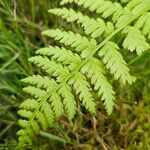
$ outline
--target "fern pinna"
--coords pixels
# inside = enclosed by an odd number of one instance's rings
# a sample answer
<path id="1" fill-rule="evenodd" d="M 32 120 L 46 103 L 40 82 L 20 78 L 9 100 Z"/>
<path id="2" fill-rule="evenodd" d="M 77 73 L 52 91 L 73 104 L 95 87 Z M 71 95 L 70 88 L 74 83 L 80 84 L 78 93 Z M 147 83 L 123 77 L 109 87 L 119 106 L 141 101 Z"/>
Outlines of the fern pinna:
<path id="1" fill-rule="evenodd" d="M 49 45 L 50 46 L 37 50 L 36 56 L 30 58 L 29 60 L 39 67 L 45 72 L 46 76 L 36 75 L 31 76 L 24 79 L 22 81 L 30 85 L 26 87 L 25 86 L 24 91 L 30 94 L 33 97 L 24 101 L 20 106 L 19 114 L 23 119 L 18 120 L 22 129 L 18 131 L 19 139 L 19 143 L 18 148 L 21 148 L 27 145 L 32 145 L 32 141 L 42 128 L 45 129 L 54 126 L 56 119 L 65 114 L 71 119 L 75 116 L 77 101 L 78 99 L 86 109 L 92 113 L 96 112 L 95 102 L 93 96 L 96 93 L 103 102 L 107 112 L 110 115 L 113 109 L 115 97 L 114 96 L 114 90 L 104 74 L 107 68 L 113 76 L 115 80 L 119 80 L 123 84 L 131 84 L 135 81 L 135 77 L 131 76 L 129 72 L 129 69 L 121 54 L 120 49 L 127 50 L 131 52 L 135 52 L 139 55 L 150 47 L 149 46 L 148 42 L 150 38 L 150 11 L 150 0 L 138 0 L 124 1 L 124 7 L 119 3 L 106 0 L 62 0 L 61 5 L 65 5 L 68 3 L 73 3 L 86 9 L 89 11 L 97 13 L 99 17 L 95 19 L 88 16 L 79 11 L 76 11 L 71 8 L 70 9 L 63 7 L 49 10 L 50 13 L 61 17 L 68 22 L 75 22 L 82 26 L 84 33 L 84 35 L 70 31 L 66 31 L 59 29 L 52 29 L 44 31 L 42 34 L 51 38 L 61 43 L 61 47 Z M 121 37 L 118 43 L 113 39 Z"/>

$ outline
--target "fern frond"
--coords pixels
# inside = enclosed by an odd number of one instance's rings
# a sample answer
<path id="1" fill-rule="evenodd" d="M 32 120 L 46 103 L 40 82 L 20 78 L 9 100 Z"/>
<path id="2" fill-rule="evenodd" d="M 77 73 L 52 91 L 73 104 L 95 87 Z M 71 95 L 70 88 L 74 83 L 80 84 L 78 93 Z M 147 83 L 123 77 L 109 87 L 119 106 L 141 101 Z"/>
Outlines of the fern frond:
<path id="1" fill-rule="evenodd" d="M 35 97 L 36 98 L 40 98 L 45 96 L 46 95 L 46 91 L 44 90 L 42 90 L 33 86 L 29 86 L 22 89 L 24 90 L 24 91 L 29 94 Z"/>
<path id="2" fill-rule="evenodd" d="M 144 0 L 134 0 L 130 1 L 127 5 L 127 7 L 130 9 L 132 9 L 136 6 L 142 3 L 143 1 Z M 145 2 L 146 1 L 144 1 L 144 2 Z"/>
<path id="3" fill-rule="evenodd" d="M 148 36 L 148 39 L 150 39 L 150 12 L 147 12 L 145 13 L 136 21 L 135 26 L 136 28 L 141 29 L 142 29 L 142 33 L 147 36 Z"/>
<path id="4" fill-rule="evenodd" d="M 89 35 L 91 35 L 92 38 L 96 38 L 100 37 L 104 32 L 107 35 L 114 30 L 114 27 L 112 23 L 110 22 L 108 22 L 105 24 L 104 20 L 100 18 L 96 19 L 94 19 L 84 15 L 80 12 L 76 12 L 72 9 L 69 9 L 63 8 L 61 9 L 53 9 L 49 10 L 50 13 L 60 16 L 64 19 L 65 19 L 69 22 L 77 21 L 77 23 L 81 23 L 84 29 L 86 34 Z"/>
<path id="5" fill-rule="evenodd" d="M 99 14 L 103 14 L 101 15 L 103 18 L 107 18 L 111 16 L 113 21 L 116 22 L 118 22 L 119 19 L 119 23 L 117 23 L 117 28 L 119 24 L 120 26 L 121 20 L 123 21 L 122 24 L 128 20 L 131 17 L 136 14 L 141 12 L 144 9 L 149 9 L 150 5 L 150 1 L 148 0 L 132 0 L 128 2 L 128 1 L 127 0 L 125 1 L 129 3 L 124 7 L 119 4 L 120 3 L 114 2 L 114 3 L 108 0 L 62 0 L 61 5 L 63 5 L 69 3 L 73 3 L 73 2 L 77 4 L 78 6 L 82 6 L 87 9 L 93 12 L 94 11 Z"/>
<path id="6" fill-rule="evenodd" d="M 63 47 L 61 47 L 61 48 L 57 46 L 53 47 L 54 46 L 48 46 L 50 47 L 43 48 L 36 51 L 36 54 L 38 54 L 46 56 L 50 56 L 52 58 L 50 59 L 55 59 L 55 60 L 64 64 L 65 65 L 67 65 L 73 63 L 73 62 L 76 63 L 80 62 L 81 60 L 80 56 L 76 53 L 74 53 L 69 50 L 67 50 Z"/>
<path id="7" fill-rule="evenodd" d="M 64 111 L 63 108 L 63 104 L 61 100 L 61 98 L 59 94 L 55 92 L 53 92 L 53 93 L 49 99 L 49 103 L 50 101 L 52 108 L 53 106 L 53 110 L 57 118 L 58 117 L 62 115 Z"/>
<path id="8" fill-rule="evenodd" d="M 30 61 L 37 65 L 39 67 L 40 67 L 52 76 L 57 77 L 57 81 L 59 82 L 63 80 L 63 78 L 67 76 L 69 74 L 69 70 L 65 67 L 64 68 L 61 64 L 54 62 L 56 61 L 51 61 L 46 57 L 39 56 L 36 56 L 32 57 L 28 60 Z"/>
<path id="9" fill-rule="evenodd" d="M 45 116 L 47 121 L 45 122 L 48 122 L 49 126 L 53 126 L 54 122 L 54 114 L 51 106 L 48 102 L 44 102 L 41 108 L 41 110 Z M 35 130 L 37 131 L 39 130 Z M 37 133 L 38 132 L 36 132 L 36 133 Z"/>
<path id="10" fill-rule="evenodd" d="M 19 134 L 16 134 L 20 136 L 18 140 L 19 140 L 18 148 L 19 147 L 21 147 L 22 148 L 26 146 L 26 145 L 30 145 L 31 147 L 32 143 L 32 140 L 28 134 L 26 134 L 26 133 L 23 129 L 21 133 L 20 131 L 20 129 L 17 133 Z M 26 143 L 28 144 L 23 144 Z M 23 146 L 22 147 L 22 145 L 23 145 Z"/>
<path id="11" fill-rule="evenodd" d="M 107 18 L 112 15 L 116 13 L 119 14 L 121 14 L 123 9 L 121 5 L 118 3 L 114 3 L 110 1 L 106 0 L 91 0 L 93 1 L 89 0 L 70 0 L 72 1 L 68 0 L 63 0 L 61 3 L 61 5 L 64 5 L 65 4 L 74 2 L 75 3 L 79 6 L 84 6 L 82 7 L 87 8 L 91 11 L 94 11 L 99 14 L 102 14 L 102 17 Z"/>
<path id="12" fill-rule="evenodd" d="M 56 61 L 62 63 L 64 65 L 68 65 L 68 69 L 71 70 L 77 66 L 81 61 L 81 60 L 80 56 L 76 53 L 74 53 L 69 50 L 67 50 L 63 47 L 60 48 L 56 46 L 54 47 L 51 46 L 37 50 L 36 54 L 38 54 L 50 57 Z"/>
<path id="13" fill-rule="evenodd" d="M 28 121 L 24 119 L 19 119 L 18 122 L 19 125 L 22 125 L 20 126 L 24 128 L 28 125 Z"/>
<path id="14" fill-rule="evenodd" d="M 38 104 L 38 102 L 34 99 L 28 99 L 21 103 L 22 104 L 18 107 L 22 108 L 27 109 L 30 110 L 28 109 L 32 110 L 37 108 Z"/>
<path id="15" fill-rule="evenodd" d="M 130 83 L 134 82 L 134 78 L 130 75 L 128 67 L 121 54 L 118 50 L 120 49 L 118 45 L 123 42 L 123 48 L 132 51 L 136 51 L 138 55 L 149 48 L 149 44 L 146 41 L 144 35 L 148 35 L 149 33 L 148 21 L 142 16 L 150 10 L 150 4 L 149 0 L 142 1 L 138 0 L 138 4 L 135 0 L 131 2 L 127 2 L 127 6 L 122 6 L 119 4 L 104 0 L 63 0 L 62 4 L 75 2 L 78 5 L 88 9 L 91 11 L 96 11 L 101 18 L 95 19 L 89 17 L 80 12 L 76 12 L 72 9 L 69 10 L 64 8 L 60 9 L 52 9 L 50 12 L 68 20 L 68 22 L 76 21 L 81 24 L 86 34 L 92 36 L 92 38 L 84 36 L 78 33 L 74 33 L 71 31 L 65 31 L 58 29 L 52 29 L 43 32 L 43 35 L 50 37 L 67 47 L 67 49 L 62 47 L 52 46 L 40 49 L 36 52 L 37 56 L 32 57 L 28 60 L 32 62 L 37 66 L 42 69 L 46 75 L 34 75 L 22 80 L 25 83 L 30 85 L 23 89 L 32 96 L 20 105 L 20 109 L 18 112 L 22 118 L 18 122 L 22 128 L 18 133 L 19 137 L 19 142 L 18 149 L 22 149 L 25 145 L 32 145 L 32 141 L 39 133 L 41 129 L 46 129 L 53 126 L 56 119 L 65 114 L 71 119 L 73 118 L 76 112 L 76 104 L 79 99 L 83 106 L 92 113 L 96 112 L 96 105 L 93 98 L 98 92 L 99 99 L 103 99 L 107 113 L 111 114 L 113 109 L 114 101 L 114 92 L 105 75 L 105 69 L 101 62 L 101 57 L 103 57 L 103 61 L 107 69 L 113 74 L 115 79 L 119 79 L 124 83 Z M 111 42 L 112 38 L 119 38 L 120 34 L 124 39 L 120 43 L 116 41 L 116 43 Z M 143 27 L 144 36 L 140 31 Z M 91 39 L 99 37 L 101 39 Z M 73 49 L 69 50 L 69 45 Z M 138 21 L 142 19 L 142 23 Z M 99 40 L 101 44 L 98 44 Z M 135 25 L 133 24 L 137 21 Z"/>
<path id="16" fill-rule="evenodd" d="M 68 32 L 63 31 L 59 29 L 53 30 L 54 29 L 50 30 L 47 30 L 43 32 L 43 35 L 45 35 L 55 39 L 56 40 L 57 40 L 61 43 L 65 44 L 67 46 L 72 46 L 70 47 L 75 48 L 75 51 L 80 52 L 81 52 L 81 58 L 84 58 L 88 56 L 91 51 L 95 49 L 97 44 L 96 40 L 92 39 L 90 40 L 84 36 L 79 35 L 81 34 L 76 33 L 76 34 L 70 31 Z"/>
<path id="17" fill-rule="evenodd" d="M 86 108 L 87 109 L 91 112 L 94 113 L 95 111 L 95 103 L 93 102 L 94 98 L 93 100 L 92 95 L 89 90 L 90 86 L 88 82 L 86 80 L 85 76 L 84 76 L 80 73 L 79 72 L 77 73 L 68 81 L 69 85 L 73 85 L 73 86 L 75 90 L 77 95 L 79 94 L 79 98 L 81 102 L 82 100 L 82 103 Z"/>
<path id="18" fill-rule="evenodd" d="M 127 34 L 127 36 L 124 41 L 123 43 L 123 47 L 128 50 L 132 52 L 136 50 L 136 53 L 139 55 L 143 54 L 141 53 L 143 52 L 148 49 L 149 49 L 149 44 L 147 43 L 145 38 L 137 28 L 133 27 L 126 27 L 123 31 L 123 33 Z"/>
<path id="19" fill-rule="evenodd" d="M 69 119 L 72 119 L 74 116 L 76 112 L 76 102 L 74 101 L 74 97 L 71 91 L 70 85 L 69 87 L 67 84 L 65 84 L 59 89 L 58 93 L 59 91 L 59 94 L 61 94 L 63 98 L 63 103 L 65 107 L 65 109 L 67 112 Z"/>
<path id="20" fill-rule="evenodd" d="M 113 74 L 115 79 L 118 80 L 120 78 L 121 81 L 124 85 L 126 82 L 130 84 L 133 84 L 131 83 L 135 81 L 135 78 L 131 76 L 130 77 L 128 66 L 127 68 L 126 63 L 123 59 L 122 55 L 118 52 L 119 48 L 118 45 L 112 42 L 109 42 L 105 44 L 99 52 L 99 56 L 102 57 L 103 55 L 103 61 L 106 65 L 107 68 L 110 69 L 110 73 Z"/>
<path id="21" fill-rule="evenodd" d="M 23 110 L 19 110 L 18 113 L 21 117 L 29 119 L 32 115 L 32 112 L 31 111 Z"/>
<path id="22" fill-rule="evenodd" d="M 38 88 L 44 88 L 48 91 L 51 91 L 56 85 L 57 87 L 57 85 L 56 81 L 46 76 L 43 77 L 39 75 L 32 75 L 34 76 L 30 76 L 26 78 L 21 80 L 22 82 L 27 83 L 31 85 L 33 85 L 37 87 Z"/>
<path id="23" fill-rule="evenodd" d="M 31 124 L 31 128 L 35 134 L 36 135 L 39 133 L 40 129 L 39 125 L 36 121 L 32 121 Z M 52 116 L 51 115 L 49 119 L 51 119 Z"/>
<path id="24" fill-rule="evenodd" d="M 75 51 L 80 52 L 88 51 L 92 51 L 95 47 L 97 45 L 96 40 L 92 39 L 90 40 L 84 36 L 79 35 L 81 34 L 76 33 L 76 34 L 70 31 L 69 32 L 63 31 L 59 29 L 54 30 L 54 29 L 50 30 L 47 30 L 43 32 L 42 33 L 47 36 L 56 39 L 54 40 L 58 40 L 61 43 L 65 44 L 67 46 L 72 46 L 70 47 L 75 48 Z M 83 57 L 84 59 L 84 56 Z"/>
<path id="25" fill-rule="evenodd" d="M 46 116 L 40 111 L 36 114 L 36 118 L 43 128 L 43 129 L 47 129 L 48 125 L 48 123 L 46 119 Z M 30 131 L 32 131 L 31 129 Z"/>
<path id="26" fill-rule="evenodd" d="M 145 1 L 141 0 L 133 0 L 129 3 L 128 3 L 127 7 L 132 10 L 133 14 L 136 14 L 140 12 L 144 9 L 148 8 L 149 10 L 150 6 L 150 1 L 148 0 L 143 0 Z"/>
<path id="27" fill-rule="evenodd" d="M 102 94 L 102 100 L 104 100 L 104 104 L 106 107 L 106 111 L 107 109 L 108 114 L 111 114 L 113 109 L 114 101 L 113 103 L 114 99 L 114 90 L 113 92 L 112 87 L 109 83 L 104 75 L 103 76 L 104 70 L 102 65 L 96 58 L 92 58 L 81 68 L 81 72 L 86 75 L 87 75 L 87 77 L 91 79 L 91 84 L 94 85 L 94 90 L 98 91 L 98 96 L 101 96 Z"/>
<path id="28" fill-rule="evenodd" d="M 128 20 L 130 19 L 128 18 L 132 18 L 133 14 L 131 10 L 127 8 L 125 8 L 122 12 L 118 13 L 115 14 L 113 18 L 114 22 L 115 20 L 116 25 L 114 25 L 118 28 Z"/>

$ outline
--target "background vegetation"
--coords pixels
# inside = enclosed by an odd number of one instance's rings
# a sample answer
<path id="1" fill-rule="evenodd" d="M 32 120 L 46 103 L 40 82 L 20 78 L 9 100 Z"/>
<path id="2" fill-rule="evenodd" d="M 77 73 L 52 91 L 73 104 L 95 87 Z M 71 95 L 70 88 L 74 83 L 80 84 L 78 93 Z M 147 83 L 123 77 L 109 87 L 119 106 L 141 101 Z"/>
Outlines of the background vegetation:
<path id="1" fill-rule="evenodd" d="M 112 115 L 108 116 L 99 101 L 96 103 L 100 107 L 97 116 L 92 116 L 86 112 L 81 113 L 81 112 L 76 115 L 76 119 L 71 122 L 64 118 L 60 120 L 56 127 L 44 132 L 41 132 L 33 149 L 40 149 L 44 150 L 51 149 L 57 150 L 58 149 L 87 149 L 118 150 L 122 149 L 133 150 L 150 150 L 150 117 L 149 113 L 150 107 L 150 55 L 150 50 L 147 50 L 141 57 L 134 56 L 124 53 L 124 57 L 128 63 L 133 75 L 137 77 L 136 83 L 131 86 L 126 86 L 118 89 L 118 83 L 114 83 L 117 92 L 115 109 Z M 47 44 L 47 41 L 41 35 L 41 31 L 47 28 L 53 28 L 59 24 L 69 29 L 71 26 L 66 26 L 65 22 L 58 18 L 48 14 L 48 9 L 50 8 L 57 7 L 59 0 L 28 0 L 24 1 L 18 0 L 0 0 L 0 149 L 14 149 L 17 143 L 17 138 L 16 133 L 19 128 L 17 124 L 18 115 L 17 114 L 18 106 L 27 96 L 22 90 L 24 84 L 19 80 L 38 71 L 33 65 L 28 62 L 28 58 L 34 54 L 35 50 Z M 72 26 L 76 26 L 76 24 L 72 24 Z"/>

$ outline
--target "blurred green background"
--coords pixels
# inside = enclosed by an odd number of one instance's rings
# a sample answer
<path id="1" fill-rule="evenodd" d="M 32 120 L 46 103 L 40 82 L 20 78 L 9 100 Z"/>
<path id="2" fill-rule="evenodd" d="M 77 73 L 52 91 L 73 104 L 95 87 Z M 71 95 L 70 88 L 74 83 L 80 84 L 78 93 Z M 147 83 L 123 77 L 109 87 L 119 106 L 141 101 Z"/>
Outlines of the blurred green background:
<path id="1" fill-rule="evenodd" d="M 136 83 L 131 86 L 126 85 L 125 87 L 119 88 L 118 83 L 114 83 L 116 94 L 116 102 L 115 109 L 112 115 L 108 116 L 103 109 L 101 101 L 98 101 L 99 110 L 96 116 L 93 116 L 85 112 L 80 112 L 72 122 L 63 117 L 60 121 L 60 124 L 54 129 L 50 129 L 45 132 L 41 132 L 36 141 L 33 149 L 45 150 L 52 149 L 56 150 L 59 149 L 64 149 L 68 150 L 73 149 L 86 149 L 119 150 L 123 149 L 132 150 L 150 150 L 150 50 L 149 50 L 139 57 L 135 56 L 129 56 L 125 53 L 123 54 L 130 67 L 132 74 L 137 77 Z M 28 58 L 33 55 L 38 48 L 45 46 L 47 42 L 45 38 L 41 36 L 41 31 L 47 28 L 55 28 L 58 24 L 62 24 L 66 28 L 70 28 L 69 26 L 65 26 L 65 22 L 58 18 L 48 14 L 48 9 L 60 6 L 59 5 L 60 0 L 0 0 L 0 149 L 14 149 L 17 143 L 17 138 L 16 133 L 19 128 L 17 124 L 17 121 L 19 117 L 17 114 L 18 106 L 27 96 L 22 90 L 24 84 L 19 80 L 38 71 L 28 61 Z"/>

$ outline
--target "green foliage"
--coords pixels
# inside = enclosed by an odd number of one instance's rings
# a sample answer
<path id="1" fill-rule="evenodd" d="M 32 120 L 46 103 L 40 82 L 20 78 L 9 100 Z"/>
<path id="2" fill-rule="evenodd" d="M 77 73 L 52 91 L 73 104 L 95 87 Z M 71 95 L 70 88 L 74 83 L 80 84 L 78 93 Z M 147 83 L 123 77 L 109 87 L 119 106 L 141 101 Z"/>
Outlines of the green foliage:
<path id="1" fill-rule="evenodd" d="M 69 22 L 73 22 L 75 21 L 83 27 L 84 35 L 70 31 L 65 31 L 58 29 L 52 29 L 44 31 L 43 35 L 54 39 L 66 47 L 52 46 L 46 47 L 41 49 L 36 52 L 37 56 L 29 58 L 29 61 L 33 63 L 40 68 L 41 68 L 46 76 L 36 75 L 30 76 L 22 81 L 30 85 L 26 87 L 25 86 L 24 91 L 30 94 L 34 100 L 30 99 L 25 100 L 21 105 L 18 114 L 24 119 L 19 122 L 23 129 L 18 131 L 19 139 L 19 143 L 18 148 L 21 148 L 27 144 L 32 145 L 33 137 L 38 134 L 40 128 L 46 129 L 50 126 L 54 126 L 57 119 L 61 116 L 66 114 L 70 120 L 73 118 L 76 112 L 76 103 L 80 103 L 77 100 L 79 99 L 83 106 L 92 113 L 96 113 L 96 106 L 94 98 L 94 95 L 98 95 L 99 99 L 103 100 L 106 110 L 109 115 L 112 113 L 114 104 L 114 92 L 111 85 L 107 79 L 105 67 L 110 70 L 110 73 L 114 75 L 115 80 L 119 79 L 122 84 L 131 83 L 135 82 L 135 77 L 131 76 L 127 64 L 124 60 L 122 55 L 120 49 L 128 50 L 132 52 L 135 51 L 138 55 L 150 48 L 147 42 L 150 32 L 147 24 L 149 24 L 148 19 L 144 16 L 149 13 L 150 5 L 150 0 L 145 0 L 143 1 L 139 0 L 137 1 L 133 0 L 127 3 L 123 8 L 118 2 L 91 0 L 62 0 L 61 4 L 74 3 L 85 8 L 89 11 L 94 11 L 102 17 L 95 19 L 83 14 L 80 12 L 76 12 L 72 9 L 62 8 L 58 9 L 58 8 L 50 10 L 49 12 L 62 17 Z M 120 44 L 112 39 L 119 38 L 121 36 Z M 24 124 L 21 122 L 27 122 Z M 103 64 L 101 61 L 102 58 Z"/>
<path id="2" fill-rule="evenodd" d="M 123 84 L 127 83 L 132 84 L 133 81 L 134 83 L 135 78 L 131 76 L 130 76 L 128 67 L 126 66 L 126 62 L 124 61 L 122 56 L 118 51 L 119 48 L 118 45 L 112 42 L 109 42 L 105 44 L 103 48 L 99 51 L 99 56 L 102 57 L 103 55 L 104 59 L 103 57 L 103 62 L 105 63 L 107 68 L 110 69 L 111 74 L 114 74 L 114 78 L 116 79 L 120 79 Z"/>
<path id="3" fill-rule="evenodd" d="M 53 24 L 53 18 L 48 17 L 47 9 L 50 7 L 52 8 L 57 6 L 57 1 L 49 1 L 42 2 L 39 0 L 32 0 L 32 7 L 30 1 L 31 0 L 24 1 L 0 0 L 0 149 L 8 149 L 13 150 L 17 144 L 17 137 L 16 133 L 19 128 L 17 121 L 19 117 L 17 113 L 18 108 L 23 99 L 27 98 L 27 94 L 22 91 L 24 84 L 20 80 L 25 77 L 34 74 L 34 68 L 28 59 L 34 53 L 36 49 L 40 48 L 43 43 L 44 45 L 44 40 L 41 35 L 41 31 L 48 26 L 48 24 Z M 52 21 L 49 23 L 49 18 Z"/>
<path id="4" fill-rule="evenodd" d="M 90 7 L 92 4 L 86 7 L 80 2 L 82 7 L 77 7 L 77 3 L 65 4 L 65 7 L 56 8 L 59 0 L 43 0 L 45 1 L 35 0 L 18 1 L 10 0 L 0 0 L 0 93 L 0 149 L 10 149 L 14 150 L 17 144 L 17 137 L 16 133 L 20 124 L 23 130 L 18 131 L 18 135 L 26 134 L 24 129 L 30 123 L 31 130 L 26 130 L 27 136 L 23 137 L 33 146 L 28 148 L 33 150 L 42 149 L 94 149 L 106 149 L 110 150 L 115 149 L 148 150 L 150 145 L 149 134 L 149 109 L 150 70 L 150 50 L 145 51 L 145 44 L 140 45 L 141 41 L 146 42 L 141 35 L 144 35 L 147 43 L 149 43 L 149 11 L 145 12 L 139 17 L 131 15 L 131 10 L 141 11 L 133 8 L 145 1 L 132 0 L 110 0 L 113 5 L 108 10 L 117 5 L 117 13 L 110 14 L 110 16 L 105 18 L 101 17 L 102 13 L 97 14 Z M 54 109 L 49 97 L 43 104 L 39 110 L 43 115 L 39 113 L 31 123 L 23 117 L 20 118 L 17 113 L 18 108 L 24 111 L 19 111 L 23 116 L 26 111 L 28 116 L 35 111 L 40 102 L 39 96 L 48 91 L 53 90 L 53 87 L 58 84 L 59 77 L 51 76 L 42 69 L 38 69 L 30 62 L 26 60 L 35 54 L 35 49 L 41 49 L 36 52 L 37 56 L 47 57 L 55 62 L 67 67 L 71 73 L 73 68 L 76 67 L 86 58 L 87 50 L 81 55 L 82 51 L 75 50 L 76 47 L 65 46 L 58 41 L 51 40 L 46 40 L 45 36 L 41 36 L 41 31 L 48 29 L 49 26 L 54 29 L 59 26 L 60 31 L 71 31 L 87 38 L 94 46 L 94 41 L 98 44 L 107 38 L 113 32 L 125 23 L 131 17 L 138 17 L 126 26 L 123 30 L 112 36 L 110 40 L 103 45 L 98 52 L 95 53 L 93 58 L 83 65 L 80 72 L 86 79 L 89 85 L 87 87 L 90 91 L 94 103 L 96 107 L 96 113 L 90 113 L 83 106 L 84 99 L 76 95 L 76 90 L 74 90 L 74 82 L 65 82 L 56 93 L 60 96 L 63 115 L 56 119 Z M 120 85 L 123 81 L 120 72 L 121 67 L 116 66 L 117 70 L 111 73 L 111 68 L 115 69 L 113 63 L 117 65 L 115 58 L 121 63 L 124 69 L 123 71 L 128 73 L 130 78 L 134 80 L 130 74 L 136 76 L 136 82 L 130 85 L 126 77 L 126 84 Z M 133 47 L 127 45 L 127 49 L 123 45 L 124 41 L 129 36 L 128 29 L 131 29 L 133 37 L 136 30 L 137 35 L 126 42 L 136 39 L 140 42 L 135 43 Z M 33 89 L 33 96 L 30 96 L 21 90 L 25 85 L 28 81 L 29 88 L 24 89 L 31 94 L 30 90 Z M 106 114 L 104 104 L 107 102 L 109 113 L 114 109 L 111 115 Z M 114 43 L 113 49 L 114 53 L 104 46 Z M 114 76 L 118 77 L 116 73 L 120 74 L 119 82 L 114 80 Z M 122 13 L 122 8 L 125 8 L 130 7 L 124 11 L 127 13 Z M 99 56 L 100 51 L 106 55 Z M 134 55 L 136 52 L 141 52 L 138 56 Z M 141 48 L 137 51 L 136 46 L 138 44 L 137 48 L 142 47 L 142 53 Z M 54 13 L 49 15 L 47 11 L 50 7 L 49 13 Z M 42 124 L 42 120 L 46 120 L 45 124 Z M 118 55 L 118 57 L 113 57 L 113 54 Z M 27 150 L 29 145 L 24 145 Z M 32 138 L 33 142 L 26 138 Z M 108 62 L 106 57 L 110 57 Z M 129 52 L 132 48 L 133 53 Z M 97 5 L 95 0 L 93 4 Z M 116 100 L 114 104 L 114 96 Z M 23 79 L 25 77 L 29 78 Z"/>
<path id="5" fill-rule="evenodd" d="M 123 32 L 126 34 L 127 34 L 127 36 L 124 41 L 123 43 L 123 47 L 126 49 L 130 50 L 132 53 L 135 49 L 137 53 L 139 55 L 141 55 L 141 53 L 149 48 L 149 44 L 145 42 L 147 41 L 146 40 L 139 30 L 135 28 L 131 27 L 126 27 L 128 28 L 125 28 Z"/>

